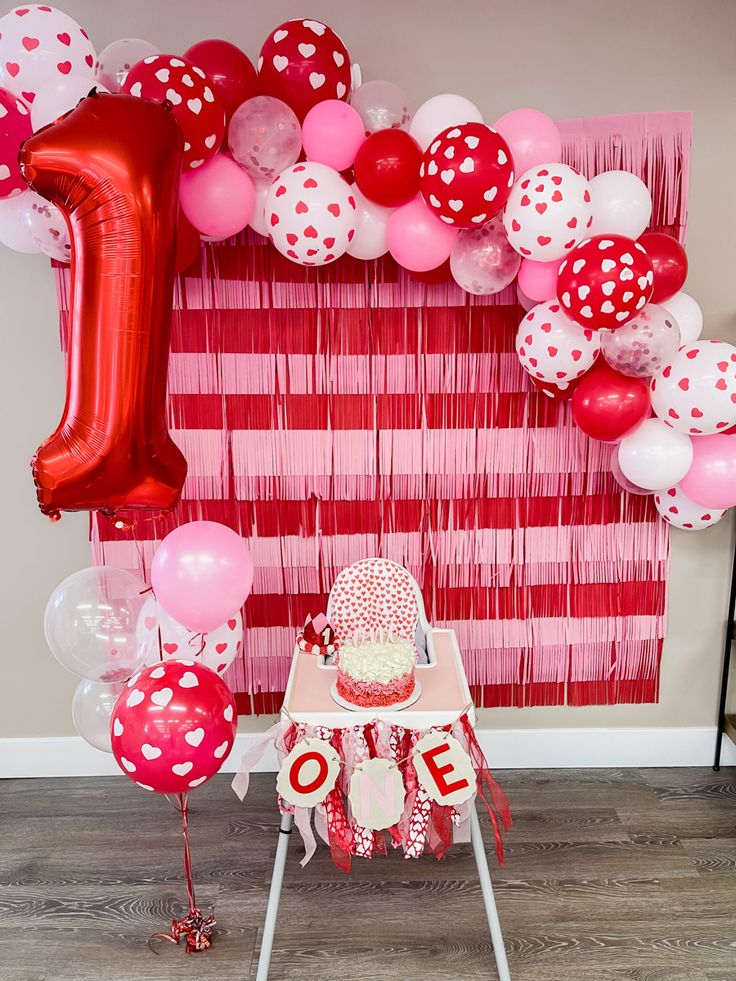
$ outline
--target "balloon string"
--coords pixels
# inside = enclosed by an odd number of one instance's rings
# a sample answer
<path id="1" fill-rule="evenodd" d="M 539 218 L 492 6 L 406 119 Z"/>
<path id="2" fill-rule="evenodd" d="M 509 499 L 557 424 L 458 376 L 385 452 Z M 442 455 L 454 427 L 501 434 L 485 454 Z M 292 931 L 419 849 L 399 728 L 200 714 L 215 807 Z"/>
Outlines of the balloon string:
<path id="1" fill-rule="evenodd" d="M 188 793 L 180 793 L 178 796 L 179 804 L 179 808 L 182 818 L 182 831 L 184 843 L 184 867 L 185 871 L 190 912 L 196 909 L 196 905 L 192 875 L 191 857 L 188 830 Z"/>

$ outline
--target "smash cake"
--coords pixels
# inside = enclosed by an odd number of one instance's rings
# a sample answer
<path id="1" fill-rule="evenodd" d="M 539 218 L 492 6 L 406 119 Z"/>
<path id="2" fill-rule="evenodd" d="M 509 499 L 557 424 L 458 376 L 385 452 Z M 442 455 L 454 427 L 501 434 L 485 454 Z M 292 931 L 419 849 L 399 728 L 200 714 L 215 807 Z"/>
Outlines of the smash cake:
<path id="1" fill-rule="evenodd" d="M 337 672 L 336 690 L 338 695 L 352 704 L 367 708 L 391 706 L 407 700 L 413 693 L 415 682 L 416 653 L 412 642 L 403 638 L 389 638 L 378 635 L 371 638 L 354 637 L 352 641 L 346 641 L 342 643 L 336 656 Z"/>

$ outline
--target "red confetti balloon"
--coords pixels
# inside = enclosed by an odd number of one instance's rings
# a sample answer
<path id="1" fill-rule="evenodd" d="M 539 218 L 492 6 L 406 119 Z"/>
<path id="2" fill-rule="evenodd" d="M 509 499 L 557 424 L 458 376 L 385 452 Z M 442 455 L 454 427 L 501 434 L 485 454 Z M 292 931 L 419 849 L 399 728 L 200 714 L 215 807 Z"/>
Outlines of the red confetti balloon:
<path id="1" fill-rule="evenodd" d="M 656 303 L 662 303 L 681 290 L 688 274 L 688 260 L 685 251 L 678 241 L 670 235 L 659 232 L 646 232 L 637 240 L 647 253 L 652 263 L 654 278 L 652 301 Z"/>
<path id="2" fill-rule="evenodd" d="M 296 19 L 283 23 L 270 34 L 262 47 L 258 63 L 260 94 L 273 96 L 287 103 L 301 121 L 309 110 L 319 102 L 328 99 L 347 100 L 351 84 L 351 61 L 345 45 L 332 29 L 320 21 Z"/>
<path id="3" fill-rule="evenodd" d="M 218 150 L 225 135 L 225 112 L 215 93 L 212 84 L 203 70 L 185 58 L 163 54 L 148 57 L 131 67 L 121 91 L 161 103 L 168 102 L 183 134 L 184 140 L 184 169 L 195 169 L 212 157 Z"/>
<path id="4" fill-rule="evenodd" d="M 469 122 L 446 129 L 439 134 L 425 152 L 420 171 L 420 189 L 425 202 L 444 222 L 464 228 L 470 228 L 485 224 L 504 207 L 514 182 L 513 162 L 508 144 L 495 130 L 481 123 Z"/>
<path id="5" fill-rule="evenodd" d="M 185 52 L 184 57 L 203 70 L 209 78 L 222 105 L 228 122 L 237 108 L 244 102 L 258 94 L 258 78 L 255 68 L 247 55 L 235 45 L 227 41 L 218 39 L 208 39 L 196 43 Z"/>
<path id="6" fill-rule="evenodd" d="M 403 130 L 385 129 L 372 134 L 361 146 L 356 156 L 353 169 L 356 184 L 366 198 L 385 207 L 399 207 L 415 197 L 419 189 L 419 174 L 422 157 L 422 151 L 416 140 Z"/>
<path id="7" fill-rule="evenodd" d="M 654 275 L 651 262 L 644 248 L 632 239 L 619 235 L 601 235 L 588 239 L 576 247 L 560 265 L 557 286 L 557 296 L 569 317 L 582 326 L 596 330 L 603 328 L 614 330 L 633 318 L 651 298 Z"/>
<path id="8" fill-rule="evenodd" d="M 123 772 L 143 788 L 161 793 L 185 793 L 207 781 L 219 771 L 234 742 L 237 723 L 235 703 L 228 686 L 214 671 L 194 661 L 184 660 L 167 660 L 147 668 L 130 679 L 117 701 L 111 715 L 111 741 L 113 754 Z"/>
<path id="9" fill-rule="evenodd" d="M 648 416 L 650 409 L 649 389 L 646 379 L 624 376 L 600 360 L 577 384 L 571 399 L 573 418 L 581 430 L 592 438 L 607 442 L 620 440 L 634 429 Z"/>
<path id="10" fill-rule="evenodd" d="M 24 140 L 31 136 L 32 130 L 29 112 L 25 104 L 9 90 L 0 87 L 0 198 L 6 198 L 25 190 L 28 186 L 21 173 L 18 158 L 20 147 Z"/>

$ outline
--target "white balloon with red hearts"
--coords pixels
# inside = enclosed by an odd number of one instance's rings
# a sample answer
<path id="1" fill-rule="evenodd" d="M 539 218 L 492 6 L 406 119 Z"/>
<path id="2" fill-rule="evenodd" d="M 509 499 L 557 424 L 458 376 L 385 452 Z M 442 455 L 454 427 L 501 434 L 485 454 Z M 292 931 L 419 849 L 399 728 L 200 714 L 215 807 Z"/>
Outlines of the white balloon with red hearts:
<path id="1" fill-rule="evenodd" d="M 684 530 L 701 530 L 718 523 L 726 512 L 718 509 L 708 509 L 688 498 L 677 485 L 674 487 L 654 493 L 654 505 L 661 516 L 667 523 Z"/>
<path id="2" fill-rule="evenodd" d="M 513 186 L 504 211 L 504 223 L 509 240 L 514 249 L 526 258 L 543 262 L 553 261 L 564 258 L 578 243 L 588 236 L 592 221 L 591 198 L 587 179 L 575 169 L 560 163 L 550 163 L 527 170 Z"/>
<path id="3" fill-rule="evenodd" d="M 585 374 L 597 359 L 600 349 L 600 335 L 595 331 L 580 327 L 566 315 L 559 301 L 555 299 L 537 305 L 528 312 L 518 328 L 516 339 L 516 350 L 523 367 L 534 379 L 559 385 L 563 382 L 569 382 Z"/>
<path id="4" fill-rule="evenodd" d="M 168 615 L 156 600 L 155 596 L 150 595 L 143 606 L 139 615 L 136 628 L 137 641 L 145 648 L 146 654 L 144 663 L 150 665 L 162 660 L 188 658 L 213 670 L 219 675 L 223 674 L 242 650 L 243 638 L 243 620 L 240 611 L 216 629 L 203 634 L 192 632 Z"/>
<path id="5" fill-rule="evenodd" d="M 44 87 L 71 74 L 90 76 L 90 89 L 94 84 L 96 53 L 87 34 L 74 19 L 62 11 L 45 4 L 27 4 L 15 8 L 0 18 L 0 85 L 32 104 L 38 94 Z"/>
<path id="6" fill-rule="evenodd" d="M 273 182 L 266 198 L 265 213 L 269 237 L 278 251 L 291 260 L 305 266 L 322 266 L 334 261 L 346 252 L 355 234 L 357 222 L 356 199 L 351 189 L 338 172 L 323 164 L 314 162 L 303 162 L 288 168 Z"/>
<path id="7" fill-rule="evenodd" d="M 654 412 L 664 423 L 674 429 L 696 436 L 721 432 L 736 424 L 736 347 L 724 341 L 706 340 L 682 346 L 670 363 L 650 382 L 651 400 Z"/>

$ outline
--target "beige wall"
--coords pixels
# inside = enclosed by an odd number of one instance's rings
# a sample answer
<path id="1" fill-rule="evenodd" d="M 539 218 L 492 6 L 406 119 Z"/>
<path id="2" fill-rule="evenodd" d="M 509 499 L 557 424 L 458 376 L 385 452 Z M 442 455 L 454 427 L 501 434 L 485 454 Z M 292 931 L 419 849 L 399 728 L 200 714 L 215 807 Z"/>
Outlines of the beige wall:
<path id="1" fill-rule="evenodd" d="M 367 77 L 394 79 L 408 91 L 415 105 L 432 94 L 452 90 L 474 99 L 490 121 L 511 108 L 530 104 L 557 117 L 653 110 L 690 110 L 695 114 L 688 245 L 691 273 L 688 286 L 706 311 L 706 334 L 736 341 L 736 194 L 720 187 L 732 177 L 736 150 L 736 3 L 731 0 L 517 0 L 372 0 L 359 3 L 334 0 L 214 0 L 105 0 L 60 0 L 61 5 L 89 31 L 99 50 L 113 38 L 143 36 L 170 52 L 180 52 L 197 39 L 219 35 L 240 44 L 254 59 L 267 32 L 282 20 L 307 14 L 326 20 L 341 34 Z M 70 703 L 76 680 L 57 665 L 44 644 L 41 619 L 47 595 L 61 577 L 89 563 L 85 515 L 65 515 L 59 524 L 51 524 L 37 512 L 28 461 L 36 446 L 55 426 L 62 402 L 62 362 L 58 347 L 52 276 L 42 258 L 17 255 L 0 251 L 0 296 L 3 306 L 2 414 L 4 462 L 2 488 L 2 669 L 0 693 L 0 736 L 71 734 Z M 714 717 L 730 566 L 732 524 L 724 522 L 700 534 L 673 533 L 669 633 L 664 652 L 661 702 L 657 705 L 578 709 L 495 710 L 481 713 L 481 726 L 526 727 L 711 725 Z"/>

